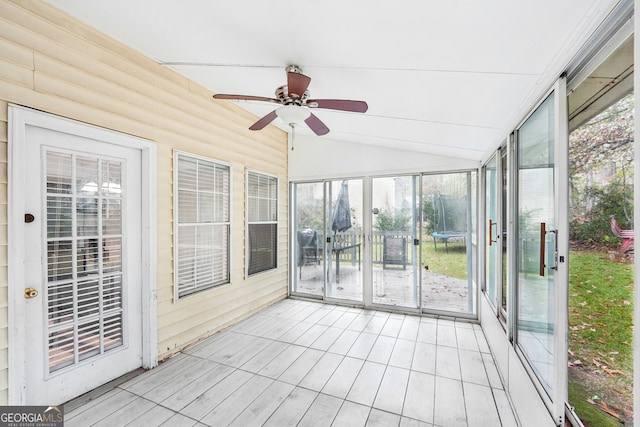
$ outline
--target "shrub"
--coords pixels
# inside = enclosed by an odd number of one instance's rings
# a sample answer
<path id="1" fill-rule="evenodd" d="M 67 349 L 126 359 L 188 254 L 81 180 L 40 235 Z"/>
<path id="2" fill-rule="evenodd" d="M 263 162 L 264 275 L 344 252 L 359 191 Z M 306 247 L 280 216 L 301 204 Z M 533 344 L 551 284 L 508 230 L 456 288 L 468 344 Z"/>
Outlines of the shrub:
<path id="1" fill-rule="evenodd" d="M 407 209 L 401 209 L 387 210 L 383 209 L 375 216 L 375 228 L 380 231 L 407 231 L 408 229 L 411 216 Z"/>
<path id="2" fill-rule="evenodd" d="M 619 178 L 606 185 L 592 187 L 579 196 L 573 195 L 582 199 L 578 204 L 582 206 L 586 205 L 585 200 L 590 199 L 593 205 L 588 211 L 578 212 L 574 211 L 570 223 L 570 238 L 575 242 L 581 245 L 615 247 L 620 244 L 620 240 L 613 235 L 610 226 L 610 216 L 614 216 L 623 230 L 633 228 L 633 187 L 625 186 Z"/>

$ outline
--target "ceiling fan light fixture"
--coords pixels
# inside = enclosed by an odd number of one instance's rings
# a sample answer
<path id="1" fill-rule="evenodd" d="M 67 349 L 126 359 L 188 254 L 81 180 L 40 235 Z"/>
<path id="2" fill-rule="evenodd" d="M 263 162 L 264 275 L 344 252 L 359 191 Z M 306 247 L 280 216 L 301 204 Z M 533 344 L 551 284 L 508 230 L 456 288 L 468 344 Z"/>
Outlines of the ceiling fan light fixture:
<path id="1" fill-rule="evenodd" d="M 277 115 L 285 124 L 290 126 L 294 126 L 298 125 L 306 120 L 312 113 L 306 108 L 301 106 L 293 105 L 284 105 L 276 110 Z"/>

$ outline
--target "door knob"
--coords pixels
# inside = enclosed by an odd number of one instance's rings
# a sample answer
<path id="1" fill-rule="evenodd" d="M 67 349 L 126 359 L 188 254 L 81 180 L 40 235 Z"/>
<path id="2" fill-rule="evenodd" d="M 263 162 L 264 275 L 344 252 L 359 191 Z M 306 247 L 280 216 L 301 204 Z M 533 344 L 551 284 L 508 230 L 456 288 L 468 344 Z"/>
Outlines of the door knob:
<path id="1" fill-rule="evenodd" d="M 25 298 L 30 299 L 35 297 L 38 295 L 38 291 L 34 288 L 30 287 L 25 289 L 24 296 Z"/>

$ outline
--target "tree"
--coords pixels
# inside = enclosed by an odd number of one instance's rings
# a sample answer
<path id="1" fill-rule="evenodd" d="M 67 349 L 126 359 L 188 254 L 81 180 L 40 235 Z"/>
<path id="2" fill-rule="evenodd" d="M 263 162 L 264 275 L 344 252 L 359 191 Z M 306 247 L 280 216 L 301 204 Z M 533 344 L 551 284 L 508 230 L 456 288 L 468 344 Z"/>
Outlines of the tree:
<path id="1" fill-rule="evenodd" d="M 622 228 L 633 228 L 633 150 L 634 118 L 633 113 L 634 99 L 633 95 L 628 95 L 573 132 L 569 139 L 570 167 L 571 239 L 583 245 L 608 246 L 614 247 L 620 243 L 611 233 L 609 219 L 611 215 L 615 216 Z"/>

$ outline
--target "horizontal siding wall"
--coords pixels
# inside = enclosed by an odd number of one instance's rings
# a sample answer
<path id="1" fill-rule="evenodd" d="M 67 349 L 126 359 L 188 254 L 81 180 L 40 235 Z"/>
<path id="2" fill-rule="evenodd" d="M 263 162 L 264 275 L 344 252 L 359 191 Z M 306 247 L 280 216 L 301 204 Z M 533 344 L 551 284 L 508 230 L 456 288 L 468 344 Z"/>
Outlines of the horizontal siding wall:
<path id="1" fill-rule="evenodd" d="M 154 141 L 157 145 L 157 243 L 158 351 L 161 360 L 187 345 L 239 320 L 262 307 L 287 296 L 288 203 L 287 198 L 287 134 L 273 127 L 255 133 L 246 129 L 256 118 L 228 102 L 214 101 L 207 90 L 40 1 L 0 0 L 0 404 L 7 403 L 7 332 L 8 328 L 7 303 L 7 181 L 7 104 L 14 103 Z M 232 164 L 232 283 L 173 302 L 173 154 L 176 149 Z M 280 185 L 278 270 L 245 279 L 245 173 L 246 167 L 278 176 Z"/>

